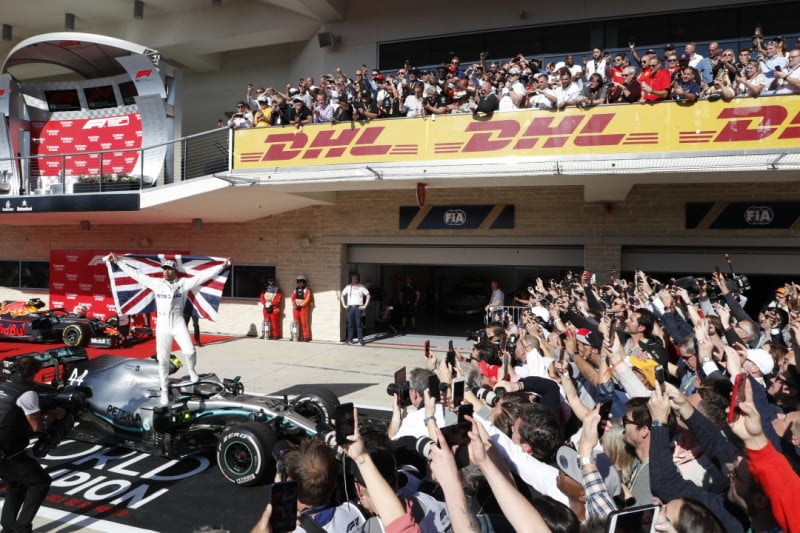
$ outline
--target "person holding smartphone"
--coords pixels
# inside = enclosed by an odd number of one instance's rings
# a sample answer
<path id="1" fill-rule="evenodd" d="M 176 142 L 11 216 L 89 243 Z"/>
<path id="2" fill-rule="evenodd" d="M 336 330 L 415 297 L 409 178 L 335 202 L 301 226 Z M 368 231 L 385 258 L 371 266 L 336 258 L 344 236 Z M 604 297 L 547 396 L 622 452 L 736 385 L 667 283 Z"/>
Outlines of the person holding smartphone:
<path id="1" fill-rule="evenodd" d="M 228 126 L 234 129 L 244 129 L 253 127 L 253 115 L 248 105 L 243 101 L 239 101 L 236 106 L 236 110 L 230 117 L 228 121 Z"/>

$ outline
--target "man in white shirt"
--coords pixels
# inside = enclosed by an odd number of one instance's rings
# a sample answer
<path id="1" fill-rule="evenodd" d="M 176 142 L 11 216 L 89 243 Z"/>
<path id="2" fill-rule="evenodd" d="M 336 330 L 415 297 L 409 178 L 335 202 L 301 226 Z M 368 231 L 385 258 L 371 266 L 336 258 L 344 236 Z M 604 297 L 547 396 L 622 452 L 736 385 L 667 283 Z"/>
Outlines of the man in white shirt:
<path id="1" fill-rule="evenodd" d="M 788 69 L 779 71 L 773 73 L 776 79 L 775 83 L 777 87 L 774 94 L 800 94 L 800 48 L 795 48 L 790 51 L 788 57 Z"/>
<path id="2" fill-rule="evenodd" d="M 581 95 L 579 87 L 574 83 L 573 83 L 571 75 L 565 71 L 560 74 L 560 81 L 561 85 L 554 90 L 553 93 L 557 101 L 556 106 L 557 110 L 561 110 L 570 105 L 575 105 Z"/>
<path id="3" fill-rule="evenodd" d="M 572 80 L 577 86 L 579 91 L 582 87 L 583 69 L 580 65 L 575 64 L 573 55 L 567 55 L 564 61 L 556 63 L 554 67 L 556 71 L 559 71 L 563 68 L 567 69 L 570 73 Z M 559 80 L 560 78 L 560 72 L 559 73 Z"/>
<path id="4" fill-rule="evenodd" d="M 520 80 L 521 72 L 520 68 L 516 66 L 513 67 L 508 70 L 507 85 L 512 102 L 515 109 L 519 109 L 523 105 L 526 92 L 525 87 Z"/>
<path id="5" fill-rule="evenodd" d="M 423 91 L 424 85 L 421 83 L 414 85 L 413 94 L 408 95 L 400 108 L 400 113 L 404 113 L 406 117 L 412 118 L 424 116 L 424 102 Z"/>
<path id="6" fill-rule="evenodd" d="M 169 385 L 168 374 L 173 340 L 178 344 L 184 358 L 189 375 L 187 384 L 195 383 L 200 379 L 195 370 L 196 353 L 189 334 L 183 314 L 190 291 L 219 275 L 231 263 L 227 259 L 201 273 L 184 277 L 178 277 L 178 263 L 174 260 L 165 258 L 162 262 L 163 277 L 152 277 L 145 272 L 127 263 L 125 258 L 112 253 L 107 258 L 140 284 L 154 293 L 157 312 L 156 344 L 159 378 L 161 389 L 160 401 L 162 405 L 167 405 L 169 400 Z"/>
<path id="7" fill-rule="evenodd" d="M 685 45 L 685 54 L 689 59 L 688 65 L 695 68 L 699 62 L 703 59 L 702 55 L 696 53 L 696 45 L 693 41 Z"/>
<path id="8" fill-rule="evenodd" d="M 490 317 L 490 322 L 500 320 L 502 319 L 502 314 L 505 298 L 503 291 L 499 289 L 498 282 L 494 279 L 491 283 L 491 291 L 490 302 L 485 307 L 485 311 Z"/>
<path id="9" fill-rule="evenodd" d="M 597 73 L 601 75 L 604 84 L 607 80 L 607 63 L 603 55 L 603 51 L 596 47 L 593 51 L 591 60 L 587 61 L 584 67 L 584 79 L 588 82 L 590 77 L 593 73 Z"/>
<path id="10" fill-rule="evenodd" d="M 342 290 L 340 297 L 340 301 L 343 307 L 347 312 L 348 327 L 347 332 L 347 338 L 344 344 L 350 344 L 353 340 L 355 330 L 357 330 L 358 341 L 361 346 L 365 345 L 363 337 L 362 313 L 366 308 L 370 301 L 370 294 L 366 287 L 359 282 L 359 275 L 355 273 L 351 276 L 351 283 Z"/>
<path id="11" fill-rule="evenodd" d="M 557 100 L 550 89 L 548 87 L 548 75 L 543 73 L 536 75 L 536 83 L 529 93 L 528 103 L 528 107 L 539 109 L 552 109 L 555 105 Z"/>
<path id="12" fill-rule="evenodd" d="M 387 430 L 388 436 L 393 440 L 410 436 L 416 438 L 429 435 L 425 420 L 424 391 L 428 388 L 429 378 L 434 375 L 432 371 L 421 368 L 413 368 L 409 374 L 409 396 L 411 405 L 407 408 L 400 406 L 396 397 L 393 406 L 392 418 Z M 434 418 L 438 427 L 442 427 L 456 422 L 454 413 L 447 411 L 447 422 L 442 404 L 437 402 L 435 406 Z"/>

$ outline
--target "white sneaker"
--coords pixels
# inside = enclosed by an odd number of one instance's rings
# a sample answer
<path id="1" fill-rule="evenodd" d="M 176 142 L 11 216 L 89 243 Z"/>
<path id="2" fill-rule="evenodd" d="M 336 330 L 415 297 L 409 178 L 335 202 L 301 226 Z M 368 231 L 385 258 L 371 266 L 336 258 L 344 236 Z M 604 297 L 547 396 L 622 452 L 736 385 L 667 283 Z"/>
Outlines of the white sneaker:
<path id="1" fill-rule="evenodd" d="M 160 403 L 163 407 L 164 406 L 168 405 L 169 403 L 168 393 L 166 391 L 162 391 L 160 397 Z"/>

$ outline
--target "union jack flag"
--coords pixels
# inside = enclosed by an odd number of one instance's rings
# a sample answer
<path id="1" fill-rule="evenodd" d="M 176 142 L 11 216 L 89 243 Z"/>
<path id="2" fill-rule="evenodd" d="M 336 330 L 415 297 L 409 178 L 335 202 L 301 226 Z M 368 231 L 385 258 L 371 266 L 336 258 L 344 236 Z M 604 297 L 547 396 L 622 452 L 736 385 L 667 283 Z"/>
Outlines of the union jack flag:
<path id="1" fill-rule="evenodd" d="M 128 265 L 153 278 L 162 278 L 161 264 L 165 260 L 174 260 L 177 264 L 177 273 L 179 278 L 194 276 L 224 263 L 227 259 L 207 256 L 192 256 L 169 254 L 127 254 L 118 256 L 119 261 L 123 261 Z M 111 261 L 107 261 L 112 292 L 118 314 L 134 314 L 156 312 L 156 306 L 153 292 L 140 284 Z M 187 296 L 187 313 L 190 306 L 192 315 L 213 321 L 217 319 L 220 300 L 230 269 L 225 269 L 220 274 L 208 281 L 190 290 Z"/>

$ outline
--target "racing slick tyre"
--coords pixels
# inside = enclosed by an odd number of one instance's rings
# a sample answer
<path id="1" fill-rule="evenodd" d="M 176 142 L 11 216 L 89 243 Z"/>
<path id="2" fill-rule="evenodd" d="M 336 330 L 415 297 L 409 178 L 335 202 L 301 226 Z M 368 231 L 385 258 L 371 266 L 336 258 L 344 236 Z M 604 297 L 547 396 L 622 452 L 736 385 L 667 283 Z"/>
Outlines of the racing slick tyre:
<path id="1" fill-rule="evenodd" d="M 222 435 L 217 446 L 217 462 L 220 470 L 227 480 L 239 486 L 251 486 L 259 484 L 267 478 L 271 479 L 275 473 L 275 467 L 272 455 L 272 449 L 277 439 L 271 428 L 261 423 L 255 422 L 247 422 L 227 429 Z"/>
<path id="2" fill-rule="evenodd" d="M 62 338 L 64 343 L 68 346 L 80 346 L 84 347 L 88 345 L 90 340 L 90 333 L 77 324 L 69 324 L 62 330 Z"/>
<path id="3" fill-rule="evenodd" d="M 334 415 L 336 407 L 340 404 L 337 396 L 331 391 L 327 389 L 314 387 L 313 391 L 301 391 L 294 400 L 292 405 L 294 410 L 301 415 L 319 424 L 330 424 L 330 420 Z"/>

